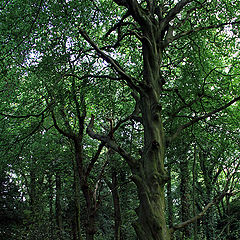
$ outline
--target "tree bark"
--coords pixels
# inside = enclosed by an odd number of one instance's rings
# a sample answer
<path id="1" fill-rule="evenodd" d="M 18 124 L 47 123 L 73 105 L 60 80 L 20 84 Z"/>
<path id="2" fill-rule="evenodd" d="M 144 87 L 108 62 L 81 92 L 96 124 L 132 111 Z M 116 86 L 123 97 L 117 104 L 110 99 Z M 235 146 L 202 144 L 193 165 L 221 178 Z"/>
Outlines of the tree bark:
<path id="1" fill-rule="evenodd" d="M 180 176 L 181 180 L 180 185 L 181 205 L 181 212 L 182 222 L 184 222 L 191 218 L 190 209 L 190 188 L 189 181 L 190 177 L 189 170 L 188 162 L 185 153 L 180 161 Z M 189 224 L 183 229 L 182 234 L 182 238 L 183 240 L 190 237 L 191 233 Z"/>
<path id="2" fill-rule="evenodd" d="M 165 148 L 165 142 L 163 126 L 161 114 L 161 108 L 160 101 L 163 82 L 161 80 L 160 68 L 162 57 L 162 50 L 159 44 L 159 33 L 157 27 L 149 23 L 146 27 L 141 26 L 144 38 L 142 42 L 143 60 L 144 64 L 143 69 L 143 82 L 144 82 L 140 96 L 140 108 L 142 115 L 142 120 L 144 128 L 144 146 L 142 158 L 138 165 L 134 168 L 132 170 L 137 187 L 140 204 L 136 212 L 138 216 L 138 220 L 134 225 L 137 235 L 140 240 L 169 240 L 170 237 L 165 218 L 165 205 L 164 186 L 168 179 L 168 176 L 164 168 Z"/>
<path id="3" fill-rule="evenodd" d="M 112 173 L 112 182 L 111 187 L 113 200 L 114 208 L 114 220 L 115 224 L 114 229 L 114 239 L 117 240 L 121 240 L 121 222 L 122 224 L 121 213 L 120 202 L 118 190 L 117 188 L 118 186 L 117 174 L 115 170 L 113 170 Z"/>
<path id="4" fill-rule="evenodd" d="M 84 196 L 86 204 L 86 209 L 87 217 L 85 225 L 86 231 L 86 240 L 94 240 L 94 236 L 96 232 L 96 215 L 97 205 L 96 198 L 94 195 L 94 193 L 90 187 L 87 181 L 87 178 L 83 169 L 82 162 L 83 164 L 82 153 L 82 146 L 81 142 L 76 139 L 74 143 L 75 143 L 75 159 L 78 171 L 80 182 L 80 186 Z"/>
<path id="5" fill-rule="evenodd" d="M 134 180 L 137 186 L 140 203 L 139 207 L 136 212 L 138 216 L 138 219 L 134 226 L 137 235 L 140 240 L 166 240 L 170 239 L 168 230 L 165 219 L 165 207 L 164 186 L 168 178 L 164 168 L 164 133 L 162 127 L 162 121 L 160 115 L 160 110 L 157 95 L 152 88 L 149 95 L 147 92 L 146 96 L 142 96 L 141 103 L 141 107 L 144 129 L 144 148 L 141 162 L 137 168 L 132 169 L 134 176 Z"/>
<path id="6" fill-rule="evenodd" d="M 192 202 L 193 216 L 195 216 L 197 215 L 196 210 L 196 187 L 197 173 L 196 168 L 197 170 L 196 166 L 197 162 L 197 152 L 196 145 L 195 143 L 194 150 L 194 160 L 192 170 L 193 179 L 192 184 Z M 197 219 L 194 223 L 193 232 L 193 238 L 194 240 L 198 240 L 198 232 Z"/>
<path id="7" fill-rule="evenodd" d="M 206 202 L 208 202 L 212 201 L 213 197 L 213 188 L 214 184 L 213 179 L 213 167 L 211 162 L 211 164 L 207 161 L 210 161 L 206 154 L 199 152 L 199 157 L 201 170 L 202 170 L 203 174 L 205 189 L 206 189 L 205 192 L 206 196 L 205 198 Z M 206 214 L 204 219 L 205 225 L 204 223 L 205 234 L 208 240 L 209 239 L 214 239 L 215 232 L 214 230 L 216 226 L 214 226 L 214 208 L 211 208 Z"/>
<path id="8" fill-rule="evenodd" d="M 81 225 L 80 210 L 81 206 L 80 205 L 80 182 L 78 173 L 76 163 L 77 162 L 73 161 L 74 183 L 73 182 L 74 195 L 74 213 L 72 221 L 73 235 L 73 240 L 82 240 L 81 229 Z"/>
<path id="9" fill-rule="evenodd" d="M 60 192 L 62 191 L 61 186 L 61 177 L 59 173 L 60 172 L 56 172 L 56 203 L 55 201 L 56 209 L 56 221 L 59 231 L 59 239 L 62 239 L 63 225 L 62 213 L 61 198 L 62 193 Z"/>
<path id="10" fill-rule="evenodd" d="M 144 153 L 140 162 L 138 168 L 132 169 L 134 176 L 134 180 L 137 186 L 138 194 L 140 202 L 139 208 L 137 210 L 138 220 L 134 225 L 137 235 L 140 240 L 166 240 L 170 239 L 165 219 L 165 209 L 164 186 L 168 178 L 164 168 L 164 133 L 162 127 L 162 123 L 160 115 L 160 110 L 157 95 L 152 88 L 146 95 L 141 97 L 141 107 L 144 129 Z"/>
<path id="11" fill-rule="evenodd" d="M 54 191 L 53 186 L 52 176 L 50 173 L 48 176 L 48 180 L 49 196 L 49 214 L 50 230 L 50 237 L 54 236 L 53 235 L 53 226 L 54 226 L 53 224 L 54 220 L 53 222 L 54 217 L 53 208 L 54 201 L 53 200 L 54 194 L 53 189 Z"/>
<path id="12" fill-rule="evenodd" d="M 169 180 L 167 184 L 167 201 L 168 217 L 168 226 L 171 227 L 173 226 L 173 220 L 174 222 L 173 217 L 174 216 L 173 209 L 173 201 L 172 192 L 171 175 L 171 167 L 169 163 L 168 168 L 168 175 L 170 179 Z"/>

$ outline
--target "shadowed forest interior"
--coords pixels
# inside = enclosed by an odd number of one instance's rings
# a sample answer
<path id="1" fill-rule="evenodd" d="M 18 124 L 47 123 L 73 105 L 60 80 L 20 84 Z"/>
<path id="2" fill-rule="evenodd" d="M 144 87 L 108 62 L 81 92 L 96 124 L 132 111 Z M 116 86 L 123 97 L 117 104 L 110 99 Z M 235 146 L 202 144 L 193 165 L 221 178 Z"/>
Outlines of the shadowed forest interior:
<path id="1" fill-rule="evenodd" d="M 84 0 L 1 0 L 0 5 L 0 199 L 0 239 L 5 240 L 210 240 L 240 240 L 240 49 L 240 5 L 238 0 Z"/>

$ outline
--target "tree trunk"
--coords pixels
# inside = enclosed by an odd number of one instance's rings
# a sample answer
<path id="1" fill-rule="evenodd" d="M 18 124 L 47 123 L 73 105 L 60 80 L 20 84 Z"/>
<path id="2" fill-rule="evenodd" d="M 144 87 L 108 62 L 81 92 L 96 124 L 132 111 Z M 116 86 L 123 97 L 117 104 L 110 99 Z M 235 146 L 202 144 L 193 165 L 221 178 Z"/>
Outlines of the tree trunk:
<path id="1" fill-rule="evenodd" d="M 159 112 L 160 110 L 157 99 L 156 100 L 153 92 L 147 96 L 143 96 L 141 106 L 144 128 L 144 141 L 145 141 L 143 154 L 141 164 L 140 162 L 138 168 L 133 169 L 134 176 L 134 180 L 137 186 L 138 194 L 140 202 L 139 208 L 137 210 L 138 219 L 134 226 L 137 235 L 140 240 L 169 240 L 170 238 L 168 229 L 166 225 L 165 216 L 165 207 L 164 186 L 168 178 L 164 168 L 164 136 L 161 119 Z"/>
<path id="2" fill-rule="evenodd" d="M 59 231 L 59 238 L 62 239 L 63 225 L 62 213 L 61 200 L 61 194 L 62 196 L 61 191 L 62 191 L 61 188 L 61 177 L 59 173 L 60 172 L 56 172 L 56 203 L 55 201 L 56 207 L 56 221 Z"/>
<path id="3" fill-rule="evenodd" d="M 87 220 L 85 225 L 86 227 L 86 240 L 94 240 L 94 236 L 96 232 L 96 212 L 95 199 L 93 198 L 93 194 L 88 185 L 83 184 L 82 186 L 82 190 L 87 204 L 87 212 L 86 210 L 87 216 Z"/>
<path id="4" fill-rule="evenodd" d="M 52 176 L 50 173 L 48 176 L 48 180 L 49 196 L 49 215 L 50 231 L 50 236 L 52 239 L 53 233 L 53 223 L 54 221 L 53 222 L 54 217 L 53 208 L 54 201 L 53 200 L 54 194 L 53 189 L 54 191 L 53 186 Z"/>
<path id="5" fill-rule="evenodd" d="M 170 179 L 169 180 L 167 184 L 167 201 L 168 217 L 168 224 L 170 229 L 173 225 L 173 220 L 174 222 L 173 217 L 174 216 L 173 209 L 173 200 L 172 193 L 171 176 L 171 167 L 169 163 L 168 168 L 168 175 Z"/>
<path id="6" fill-rule="evenodd" d="M 205 192 L 206 193 L 205 202 L 208 203 L 212 201 L 213 197 L 213 186 L 214 184 L 212 180 L 213 172 L 213 167 L 208 163 L 209 159 L 207 155 L 202 153 L 203 152 L 199 152 L 199 154 L 200 166 L 203 173 L 204 183 L 206 189 Z M 204 226 L 205 232 L 207 239 L 214 239 L 215 232 L 214 215 L 215 211 L 213 207 L 212 208 L 208 210 L 204 218 L 205 222 Z"/>
<path id="7" fill-rule="evenodd" d="M 76 163 L 73 161 L 74 178 L 74 182 L 73 187 L 75 195 L 74 198 L 74 213 L 72 221 L 73 235 L 73 240 L 82 240 L 81 232 L 81 228 L 80 209 L 81 208 L 80 203 L 80 186 L 79 175 L 78 175 Z"/>
<path id="8" fill-rule="evenodd" d="M 144 145 L 143 154 L 138 166 L 132 169 L 134 180 L 137 186 L 138 195 L 140 202 L 139 208 L 136 211 L 138 219 L 134 226 L 137 235 L 140 240 L 169 240 L 170 238 L 169 231 L 166 224 L 165 215 L 165 205 L 164 186 L 168 179 L 164 166 L 165 143 L 161 112 L 162 109 L 160 104 L 163 81 L 162 82 L 160 71 L 162 56 L 162 50 L 159 45 L 159 35 L 157 29 L 151 24 L 142 29 L 144 37 L 143 42 L 143 82 L 142 91 L 140 95 L 140 108 L 142 115 L 142 121 L 144 129 Z"/>
<path id="9" fill-rule="evenodd" d="M 194 147 L 194 160 L 192 170 L 193 179 L 192 186 L 192 202 L 193 216 L 195 216 L 197 215 L 196 208 L 196 189 L 197 173 L 196 169 L 197 159 L 197 155 L 196 144 Z M 198 234 L 197 219 L 194 223 L 194 227 L 193 229 L 194 233 L 193 234 L 193 238 L 194 240 L 198 240 Z"/>
<path id="10" fill-rule="evenodd" d="M 75 159 L 79 176 L 80 182 L 80 186 L 84 196 L 86 204 L 86 222 L 85 226 L 86 232 L 86 240 L 94 240 L 94 236 L 96 232 L 96 211 L 97 207 L 96 198 L 94 195 L 94 191 L 92 191 L 87 181 L 87 178 L 83 169 L 82 149 L 81 140 L 79 141 L 75 140 Z"/>
<path id="11" fill-rule="evenodd" d="M 35 219 L 37 212 L 37 192 L 36 187 L 37 189 L 36 176 L 35 171 L 31 169 L 30 172 L 30 182 L 29 191 L 30 203 L 30 207 L 32 214 L 33 219 L 35 220 Z"/>
<path id="12" fill-rule="evenodd" d="M 113 170 L 112 173 L 112 182 L 111 187 L 113 200 L 114 208 L 114 218 L 115 222 L 114 233 L 115 240 L 120 240 L 121 238 L 121 221 L 122 223 L 121 216 L 120 202 L 118 190 L 117 188 L 118 184 L 117 178 L 117 174 L 115 170 Z"/>
<path id="13" fill-rule="evenodd" d="M 190 188 L 189 181 L 190 177 L 188 163 L 188 159 L 187 161 L 186 156 L 185 153 L 180 161 L 180 176 L 181 180 L 180 184 L 181 204 L 181 212 L 182 222 L 184 222 L 191 218 L 190 209 Z M 183 230 L 182 234 L 182 238 L 183 240 L 190 237 L 191 233 L 190 228 L 190 226 L 186 226 Z"/>

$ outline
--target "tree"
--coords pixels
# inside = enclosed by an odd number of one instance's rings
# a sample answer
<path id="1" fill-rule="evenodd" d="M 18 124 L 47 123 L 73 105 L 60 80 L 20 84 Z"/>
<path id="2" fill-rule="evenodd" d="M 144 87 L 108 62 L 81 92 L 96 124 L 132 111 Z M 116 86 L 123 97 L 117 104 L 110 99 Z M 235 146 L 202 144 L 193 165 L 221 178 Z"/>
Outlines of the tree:
<path id="1" fill-rule="evenodd" d="M 236 24 L 236 22 L 223 22 L 210 25 L 211 17 L 207 16 L 207 21 L 199 21 L 196 24 L 192 18 L 188 23 L 188 18 L 193 10 L 197 15 L 206 11 L 204 4 L 200 4 L 193 1 L 181 1 L 174 5 L 162 5 L 147 1 L 146 5 L 138 3 L 137 1 L 114 1 L 119 5 L 124 7 L 128 10 L 125 16 L 130 16 L 139 27 L 130 32 L 139 38 L 142 46 L 143 68 L 143 73 L 139 80 L 135 78 L 124 70 L 115 60 L 100 49 L 94 41 L 89 37 L 85 31 L 80 30 L 81 34 L 84 38 L 95 50 L 126 82 L 131 89 L 140 110 L 142 122 L 144 129 L 144 139 L 143 154 L 139 160 L 131 157 L 127 153 L 108 138 L 94 133 L 91 128 L 93 127 L 93 117 L 87 132 L 94 138 L 104 141 L 111 147 L 122 155 L 129 164 L 133 174 L 133 178 L 138 190 L 138 196 L 140 201 L 140 205 L 137 211 L 138 220 L 135 224 L 135 229 L 139 239 L 170 239 L 164 215 L 164 186 L 168 179 L 164 166 L 164 160 L 165 144 L 168 144 L 176 138 L 184 129 L 221 111 L 239 100 L 239 96 L 227 103 L 213 109 L 202 115 L 193 117 L 190 121 L 179 126 L 175 132 L 170 136 L 165 137 L 165 132 L 163 128 L 162 110 L 165 106 L 161 105 L 165 81 L 163 75 L 163 66 L 164 56 L 167 46 L 180 38 L 205 29 L 214 29 L 226 25 Z M 182 97 L 178 88 L 173 89 L 183 103 L 182 108 L 191 107 L 195 102 L 199 102 L 205 95 L 204 91 L 195 90 L 194 99 L 188 102 Z M 206 88 L 205 79 L 201 88 Z M 181 109 L 176 112 L 174 118 L 181 110 Z M 121 28 L 121 21 L 118 23 Z M 190 114 L 186 116 L 192 118 Z"/>
<path id="2" fill-rule="evenodd" d="M 15 182 L 11 181 L 11 177 L 4 171 L 3 172 L 1 168 L 0 183 L 0 225 L 1 229 L 0 232 L 0 236 L 2 239 L 13 238 L 16 236 L 17 232 L 17 225 L 22 225 L 22 216 L 21 197 L 18 191 L 18 188 Z"/>
<path id="3" fill-rule="evenodd" d="M 177 2 L 165 1 L 110 0 L 97 2 L 87 1 L 63 1 L 47 4 L 41 0 L 39 4 L 23 2 L 27 13 L 34 18 L 27 21 L 31 23 L 29 28 L 26 20 L 23 25 L 12 20 L 12 11 L 16 10 L 15 17 L 22 21 L 23 8 L 18 0 L 14 6 L 3 5 L 3 16 L 10 19 L 10 40 L 8 40 L 8 31 L 1 36 L 6 46 L 3 53 L 4 65 L 19 65 L 20 79 L 38 90 L 39 94 L 34 94 L 34 112 L 21 108 L 20 113 L 25 112 L 25 118 L 35 117 L 41 125 L 47 115 L 51 117 L 55 128 L 73 144 L 75 149 L 75 159 L 77 164 L 81 188 L 86 200 L 88 221 L 91 225 L 87 226 L 87 239 L 92 239 L 96 231 L 95 226 L 96 199 L 90 183 L 89 177 L 104 145 L 116 152 L 127 162 L 132 173 L 132 178 L 137 187 L 139 206 L 136 211 L 138 218 L 134 225 L 138 238 L 146 240 L 169 240 L 170 236 L 165 217 L 165 202 L 164 187 L 169 178 L 164 166 L 165 153 L 186 128 L 202 128 L 202 122 L 215 125 L 229 118 L 229 112 L 239 106 L 238 73 L 238 61 L 233 57 L 238 45 L 236 41 L 239 20 L 234 11 L 239 7 L 234 3 L 223 1 L 204 1 L 182 0 Z M 118 109 L 117 113 L 107 105 L 107 109 L 112 110 L 110 114 L 103 110 L 96 118 L 92 117 L 87 129 L 89 136 L 101 142 L 89 164 L 85 164 L 83 154 L 85 122 L 90 118 L 90 112 L 97 112 L 98 107 L 91 111 L 93 93 L 97 88 L 90 86 L 96 84 L 103 90 L 108 83 L 114 85 L 115 93 L 119 94 L 117 88 L 123 89 L 130 100 L 128 105 L 132 113 Z M 135 131 L 144 130 L 137 145 L 141 149 L 130 152 L 129 144 L 121 144 L 119 134 L 121 127 L 133 120 Z M 99 134 L 101 122 L 115 112 L 117 116 L 112 116 L 118 120 L 103 134 Z M 13 116 L 14 107 L 8 108 L 5 103 L 0 114 L 7 119 Z M 25 89 L 25 100 L 29 95 Z M 4 70 L 3 76 L 9 73 Z M 90 88 L 91 94 L 85 91 Z M 7 53 L 11 47 L 13 52 Z M 33 133 L 39 128 L 33 128 Z M 96 147 L 96 142 L 91 143 Z M 39 84 L 39 78 L 43 84 Z"/>

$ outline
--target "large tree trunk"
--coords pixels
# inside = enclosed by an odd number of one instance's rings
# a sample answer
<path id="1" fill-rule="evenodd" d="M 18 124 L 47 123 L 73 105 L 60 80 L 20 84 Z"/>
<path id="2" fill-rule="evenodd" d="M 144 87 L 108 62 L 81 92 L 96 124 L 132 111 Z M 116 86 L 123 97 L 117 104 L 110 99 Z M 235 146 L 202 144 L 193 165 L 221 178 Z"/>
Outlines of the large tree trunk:
<path id="1" fill-rule="evenodd" d="M 87 184 L 82 184 L 81 186 L 86 203 L 87 210 L 86 208 L 87 218 L 87 220 L 85 225 L 86 227 L 86 240 L 93 240 L 96 232 L 96 211 L 95 200 L 93 197 L 93 196 L 92 192 Z"/>
<path id="2" fill-rule="evenodd" d="M 152 93 L 147 96 L 143 96 L 141 107 L 143 119 L 145 139 L 144 149 L 142 159 L 138 169 L 133 169 L 135 178 L 134 179 L 137 186 L 140 203 L 139 207 L 137 210 L 138 220 L 134 226 L 138 237 L 141 240 L 166 240 L 170 239 L 168 230 L 165 219 L 165 207 L 164 186 L 168 178 L 164 168 L 164 133 L 162 127 L 162 123 L 160 115 L 160 108 L 157 100 L 153 89 Z"/>
<path id="3" fill-rule="evenodd" d="M 134 179 L 137 186 L 140 203 L 139 207 L 137 210 L 138 219 L 134 227 L 136 231 L 137 235 L 140 240 L 169 240 L 170 238 L 165 218 L 165 207 L 164 186 L 168 179 L 168 176 L 164 168 L 164 159 L 165 145 L 164 132 L 162 124 L 161 109 L 160 101 L 163 81 L 161 81 L 160 68 L 162 57 L 162 51 L 159 45 L 158 46 L 159 37 L 154 26 L 147 26 L 143 31 L 145 39 L 143 41 L 143 60 L 144 64 L 143 69 L 143 90 L 140 96 L 140 107 L 142 115 L 142 119 L 144 128 L 144 147 L 141 162 L 137 168 L 132 169 L 135 177 Z"/>

